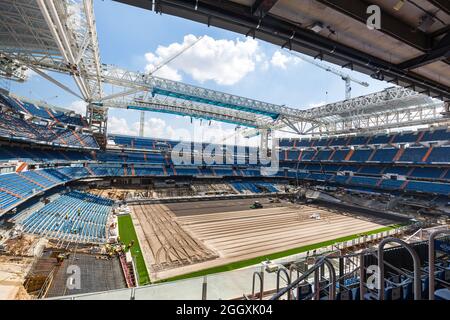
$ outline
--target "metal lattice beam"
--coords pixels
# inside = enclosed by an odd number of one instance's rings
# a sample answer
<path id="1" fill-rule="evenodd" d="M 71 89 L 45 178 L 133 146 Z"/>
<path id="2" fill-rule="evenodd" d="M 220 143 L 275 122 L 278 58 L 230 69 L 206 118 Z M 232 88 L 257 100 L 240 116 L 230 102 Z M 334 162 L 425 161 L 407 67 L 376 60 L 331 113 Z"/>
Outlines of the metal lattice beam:
<path id="1" fill-rule="evenodd" d="M 48 78 L 42 69 L 65 73 L 73 76 L 84 99 L 89 102 L 88 119 L 91 127 L 95 127 L 98 134 L 106 135 L 107 107 L 126 108 L 173 113 L 189 116 L 232 123 L 259 129 L 281 129 L 286 127 L 298 134 L 350 132 L 354 130 L 372 130 L 377 126 L 384 128 L 442 121 L 443 117 L 438 110 L 441 106 L 428 97 L 404 88 L 393 88 L 377 93 L 306 110 L 287 107 L 151 76 L 141 72 L 132 72 L 109 65 L 101 65 L 92 0 L 22 0 L 10 1 L 0 0 L 0 52 L 3 58 L 28 66 L 43 76 Z M 317 35 L 280 21 L 268 14 L 269 2 L 274 6 L 274 1 L 260 1 L 259 8 L 267 8 L 263 23 L 248 11 L 248 7 L 228 3 L 222 11 L 218 12 L 213 1 L 203 0 L 196 13 L 221 20 L 229 8 L 241 8 L 234 13 L 233 23 L 239 23 L 263 38 L 269 35 L 292 42 L 292 47 L 306 46 L 310 49 L 322 50 L 323 57 L 330 56 L 348 59 L 351 55 L 353 64 L 362 68 L 372 68 L 380 74 L 388 74 L 410 82 L 429 89 L 429 94 L 439 94 L 441 98 L 450 94 L 447 90 L 438 84 L 431 84 L 428 80 L 407 78 L 412 74 L 403 73 L 396 67 L 373 57 L 369 65 L 365 55 L 339 44 L 323 40 Z M 169 6 L 191 10 L 192 1 L 158 1 L 154 2 L 156 10 L 161 10 L 161 6 Z M 102 88 L 104 84 L 122 88 L 120 92 L 105 96 Z M 48 76 L 49 80 L 63 88 L 62 84 Z"/>
<path id="2" fill-rule="evenodd" d="M 170 96 L 179 98 L 185 100 L 190 100 L 205 104 L 214 105 L 219 108 L 232 109 L 241 109 L 243 113 L 253 112 L 261 117 L 266 117 L 270 115 L 285 116 L 296 120 L 297 121 L 304 120 L 304 111 L 292 108 L 277 105 L 252 99 L 187 84 L 179 82 L 151 76 L 145 73 L 129 71 L 109 65 L 104 65 L 102 72 L 102 80 L 106 83 L 131 89 L 122 92 L 112 96 L 113 97 L 135 93 L 139 91 L 145 91 L 153 94 Z M 319 121 L 311 117 L 308 121 L 315 122 Z"/>
<path id="3" fill-rule="evenodd" d="M 353 116 L 355 112 L 362 112 L 367 113 L 371 111 L 374 112 L 378 112 L 383 109 L 393 110 L 397 108 L 406 107 L 410 106 L 413 103 L 417 103 L 418 101 L 411 102 L 412 99 L 419 99 L 421 103 L 423 100 L 430 101 L 431 99 L 414 91 L 404 88 L 398 88 L 394 87 L 378 92 L 334 103 L 305 110 L 309 117 L 320 117 L 320 118 L 336 116 Z"/>
<path id="4" fill-rule="evenodd" d="M 393 128 L 413 126 L 429 124 L 445 123 L 449 121 L 449 119 L 442 116 L 444 109 L 444 103 L 436 103 L 429 106 L 421 106 L 413 108 L 409 108 L 400 110 L 387 111 L 376 114 L 357 116 L 334 121 L 324 126 L 320 126 L 311 131 L 310 134 L 328 135 L 345 134 L 359 132 L 375 132 Z"/>
<path id="5" fill-rule="evenodd" d="M 90 101 L 102 97 L 101 66 L 92 0 L 65 0 L 59 1 L 37 0 L 20 0 L 10 1 L 0 0 L 0 52 L 7 57 L 18 61 L 25 66 L 71 74 L 84 100 Z"/>
<path id="6" fill-rule="evenodd" d="M 196 118 L 211 120 L 235 124 L 248 127 L 256 127 L 260 128 L 269 126 L 269 122 L 261 119 L 250 113 L 245 113 L 232 110 L 228 110 L 194 102 L 168 98 L 163 99 L 148 97 L 150 98 L 134 99 L 123 99 L 109 100 L 100 106 L 112 108 L 132 109 L 135 110 L 159 112 L 174 114 Z"/>
<path id="7" fill-rule="evenodd" d="M 274 122 L 270 129 L 283 131 L 284 127 L 292 130 L 291 132 L 301 135 L 314 134 L 322 134 L 327 135 L 334 134 L 349 133 L 357 131 L 364 131 L 381 130 L 423 124 L 444 122 L 448 121 L 444 113 L 444 103 L 437 101 L 426 96 L 404 88 L 390 88 L 379 92 L 305 110 L 307 117 L 316 117 L 321 119 L 321 124 L 314 124 L 306 122 L 288 122 L 285 118 Z M 257 130 L 252 129 L 245 131 L 244 136 L 253 136 L 257 134 Z"/>
<path id="8" fill-rule="evenodd" d="M 389 61 L 381 59 L 369 53 L 356 49 L 332 39 L 308 30 L 301 26 L 285 19 L 269 14 L 265 16 L 262 24 L 259 18 L 251 14 L 250 6 L 230 1 L 196 0 L 156 0 L 153 7 L 149 4 L 145 8 L 161 13 L 165 13 L 182 17 L 205 24 L 219 27 L 264 40 L 277 45 L 286 46 L 293 50 L 306 53 L 314 56 L 319 55 L 326 61 L 339 64 L 370 75 L 377 79 L 393 82 L 404 87 L 410 87 L 414 90 L 446 101 L 450 99 L 450 88 L 446 85 L 417 73 L 400 69 L 394 64 Z M 137 2 L 133 1 L 119 0 L 121 2 L 140 6 Z"/>
<path id="9" fill-rule="evenodd" d="M 0 77 L 10 80 L 21 82 L 25 82 L 28 78 L 26 72 L 27 69 L 22 66 L 18 61 L 14 60 L 12 60 L 4 56 L 0 53 Z"/>

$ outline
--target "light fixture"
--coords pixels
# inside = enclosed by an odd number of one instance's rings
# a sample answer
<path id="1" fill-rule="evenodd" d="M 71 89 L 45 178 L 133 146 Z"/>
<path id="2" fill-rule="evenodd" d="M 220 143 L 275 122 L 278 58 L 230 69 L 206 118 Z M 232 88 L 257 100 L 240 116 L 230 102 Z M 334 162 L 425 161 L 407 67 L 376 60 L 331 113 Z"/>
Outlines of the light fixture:
<path id="1" fill-rule="evenodd" d="M 319 33 L 323 28 L 323 24 L 322 23 L 317 21 L 318 22 L 314 22 L 310 27 L 309 25 L 309 29 L 315 32 L 315 33 Z"/>
<path id="2" fill-rule="evenodd" d="M 399 0 L 395 5 L 393 8 L 394 10 L 398 11 L 402 8 L 406 1 L 407 0 Z"/>

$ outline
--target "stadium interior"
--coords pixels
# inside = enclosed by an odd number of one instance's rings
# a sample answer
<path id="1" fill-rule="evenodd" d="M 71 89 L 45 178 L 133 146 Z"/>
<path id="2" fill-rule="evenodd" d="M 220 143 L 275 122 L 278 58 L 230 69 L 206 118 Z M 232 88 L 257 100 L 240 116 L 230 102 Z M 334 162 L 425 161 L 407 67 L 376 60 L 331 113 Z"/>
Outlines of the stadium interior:
<path id="1" fill-rule="evenodd" d="M 406 0 L 403 11 L 374 0 L 392 20 L 373 39 L 365 28 L 353 41 L 344 36 L 337 40 L 324 36 L 325 26 L 314 30 L 306 21 L 322 21 L 338 30 L 361 25 L 360 10 L 351 10 L 344 1 L 311 0 L 303 7 L 300 1 L 221 1 L 222 7 L 214 1 L 186 1 L 117 1 L 167 15 L 173 15 L 254 37 L 317 58 L 391 82 L 391 89 L 303 110 L 263 102 L 127 70 L 100 62 L 92 0 L 83 0 L 80 28 L 65 22 L 71 1 L 15 1 L 0 1 L 0 23 L 0 77 L 12 81 L 25 81 L 28 68 L 66 91 L 73 91 L 44 71 L 58 72 L 73 78 L 87 107 L 85 115 L 20 96 L 0 86 L 0 299 L 80 299 L 365 300 L 450 300 L 450 113 L 449 109 L 450 89 L 450 8 L 447 1 L 416 0 L 446 26 L 440 27 L 420 25 L 414 34 L 400 32 L 417 21 L 418 9 Z M 141 111 L 141 122 L 145 112 L 159 112 L 239 125 L 249 137 L 259 136 L 259 146 L 239 146 L 223 143 L 211 144 L 108 133 L 107 124 L 109 107 Z M 275 139 L 274 130 L 289 128 L 297 137 Z M 125 91 L 107 96 L 101 86 L 116 85 Z M 369 280 L 374 265 L 378 268 L 379 286 L 371 285 Z M 384 53 L 393 41 L 397 44 L 388 63 Z M 79 273 L 83 287 L 69 285 Z M 278 167 L 275 174 L 265 172 L 276 161 Z M 213 165 L 203 154 L 213 149 Z M 376 52 L 373 42 L 386 44 Z M 29 38 L 28 30 L 38 30 Z"/>

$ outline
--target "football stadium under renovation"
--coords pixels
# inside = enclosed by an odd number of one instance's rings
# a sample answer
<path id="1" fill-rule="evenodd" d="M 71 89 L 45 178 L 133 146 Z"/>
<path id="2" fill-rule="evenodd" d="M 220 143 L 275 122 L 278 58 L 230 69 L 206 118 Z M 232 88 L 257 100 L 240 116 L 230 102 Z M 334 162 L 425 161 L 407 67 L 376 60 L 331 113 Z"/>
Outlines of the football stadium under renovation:
<path id="1" fill-rule="evenodd" d="M 231 32 L 301 55 L 317 64 L 333 63 L 346 84 L 346 99 L 311 108 L 265 102 L 155 76 L 145 71 L 132 71 L 107 63 L 100 53 L 93 0 L 0 0 L 0 81 L 19 83 L 26 82 L 30 72 L 64 91 L 86 102 L 86 114 L 80 115 L 61 106 L 22 97 L 0 84 L 0 299 L 127 300 L 450 300 L 450 2 L 446 0 L 360 0 L 350 1 L 328 0 L 120 0 L 111 3 L 143 12 L 150 18 L 156 13 Z M 144 114 L 152 112 L 237 125 L 241 135 L 258 139 L 255 146 L 240 146 L 224 143 L 211 144 L 145 137 Z M 129 110 L 141 114 L 140 134 L 136 136 L 108 132 L 108 113 L 112 109 Z M 354 98 L 350 94 L 350 82 L 356 82 L 344 73 L 353 70 L 390 85 L 387 89 Z M 381 11 L 381 26 L 366 28 L 367 7 L 373 5 Z M 69 87 L 54 74 L 69 78 L 75 84 Z M 275 137 L 276 132 L 290 132 L 289 137 Z"/>

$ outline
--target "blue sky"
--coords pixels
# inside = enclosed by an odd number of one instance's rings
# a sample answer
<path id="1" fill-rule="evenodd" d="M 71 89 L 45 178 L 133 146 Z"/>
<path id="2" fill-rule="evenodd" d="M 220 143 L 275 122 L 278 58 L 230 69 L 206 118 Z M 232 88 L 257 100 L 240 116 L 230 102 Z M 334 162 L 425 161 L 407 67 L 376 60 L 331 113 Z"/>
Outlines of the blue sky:
<path id="1" fill-rule="evenodd" d="M 101 57 L 103 63 L 112 64 L 128 69 L 142 71 L 155 65 L 178 46 L 182 46 L 189 37 L 206 36 L 198 44 L 167 66 L 159 76 L 174 75 L 185 82 L 256 99 L 297 108 L 305 108 L 316 105 L 343 100 L 344 96 L 344 83 L 340 78 L 306 62 L 296 60 L 287 52 L 271 44 L 247 38 L 245 36 L 171 16 L 163 15 L 114 2 L 94 0 Z M 51 104 L 81 110 L 82 104 L 79 99 L 65 92 L 37 76 L 33 76 L 26 84 L 11 83 L 11 91 L 19 95 L 38 100 L 44 100 Z M 193 121 L 197 126 L 192 126 L 189 118 L 185 118 L 157 113 L 147 113 L 146 135 L 150 135 L 175 139 L 183 136 L 183 132 L 199 127 L 199 121 Z M 134 111 L 109 110 L 110 126 L 111 132 L 135 134 L 139 113 Z M 370 84 L 368 89 L 353 83 L 353 97 L 381 90 L 391 85 L 345 69 L 344 71 Z M 224 131 L 232 133 L 233 125 L 213 123 L 210 128 L 204 120 L 206 135 L 214 135 Z M 57 79 L 75 88 L 71 79 L 64 75 L 55 75 Z"/>

